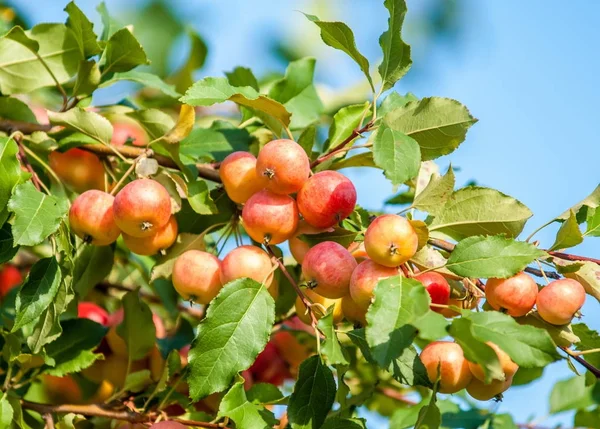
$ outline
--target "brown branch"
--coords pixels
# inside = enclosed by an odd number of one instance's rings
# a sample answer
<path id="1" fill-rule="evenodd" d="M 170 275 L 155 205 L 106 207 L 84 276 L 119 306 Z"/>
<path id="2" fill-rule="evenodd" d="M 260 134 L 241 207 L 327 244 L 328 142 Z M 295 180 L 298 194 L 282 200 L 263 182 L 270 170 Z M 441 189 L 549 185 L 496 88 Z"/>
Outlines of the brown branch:
<path id="1" fill-rule="evenodd" d="M 41 181 L 39 177 L 33 168 L 28 159 L 22 144 L 21 139 L 17 133 L 13 138 L 17 144 L 18 148 L 18 152 L 17 157 L 22 166 L 30 173 L 32 177 L 32 181 L 35 187 L 38 191 L 42 191 Z"/>
<path id="2" fill-rule="evenodd" d="M 560 347 L 561 349 L 589 371 L 598 379 L 600 379 L 600 369 L 597 368 L 588 362 L 581 356 L 575 353 L 569 349 L 565 347 Z"/>
<path id="3" fill-rule="evenodd" d="M 390 387 L 385 387 L 377 386 L 377 392 L 381 393 L 387 397 L 406 404 L 413 406 L 418 405 L 418 402 L 412 400 L 407 398 L 400 392 Z"/>
<path id="4" fill-rule="evenodd" d="M 549 254 L 560 259 L 571 261 L 586 261 L 595 263 L 599 265 L 600 265 L 600 259 L 598 259 L 582 256 L 565 253 L 562 252 L 548 251 L 548 255 Z"/>
<path id="5" fill-rule="evenodd" d="M 360 136 L 361 134 L 372 130 L 373 122 L 371 121 L 363 127 L 359 129 L 354 129 L 350 135 L 346 139 L 336 146 L 332 148 L 325 154 L 321 156 L 314 161 L 310 165 L 311 169 L 317 166 L 330 158 L 344 149 L 346 145 L 350 143 L 356 138 Z"/>
<path id="6" fill-rule="evenodd" d="M 39 413 L 43 416 L 55 413 L 64 414 L 73 413 L 88 416 L 101 417 L 116 420 L 126 421 L 132 423 L 152 423 L 158 416 L 157 412 L 139 413 L 127 410 L 115 410 L 96 404 L 83 405 L 69 404 L 52 405 L 44 404 L 24 400 L 20 400 L 22 407 Z M 203 422 L 174 418 L 169 418 L 169 421 L 174 421 L 189 426 L 218 429 L 221 428 L 227 428 L 227 426 L 219 423 L 213 423 Z"/>
<path id="7" fill-rule="evenodd" d="M 136 159 L 146 151 L 146 148 L 141 148 L 129 146 L 114 146 L 110 147 L 100 144 L 87 144 L 78 147 L 84 150 L 94 153 L 100 156 L 108 156 L 113 155 L 117 152 L 127 159 Z M 10 134 L 16 131 L 20 131 L 24 134 L 30 134 L 36 131 L 49 131 L 52 127 L 51 125 L 39 124 L 35 124 L 26 122 L 9 120 L 0 118 L 0 130 Z M 212 165 L 204 164 L 197 164 L 198 176 L 211 181 L 220 183 L 221 181 L 218 171 Z M 162 155 L 154 154 L 153 158 L 162 166 L 167 168 L 178 169 L 177 165 L 172 159 Z"/>

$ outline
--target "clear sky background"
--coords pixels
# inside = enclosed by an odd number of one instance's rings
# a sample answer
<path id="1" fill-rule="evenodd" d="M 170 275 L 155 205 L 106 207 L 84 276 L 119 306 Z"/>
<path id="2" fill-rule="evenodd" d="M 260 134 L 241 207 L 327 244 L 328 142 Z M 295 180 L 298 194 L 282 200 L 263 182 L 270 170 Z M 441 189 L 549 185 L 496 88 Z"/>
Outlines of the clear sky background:
<path id="1" fill-rule="evenodd" d="M 597 18 L 600 14 L 600 2 L 588 0 L 567 3 L 554 0 L 458 0 L 458 29 L 448 37 L 434 40 L 422 36 L 426 26 L 423 17 L 432 0 L 407 0 L 409 8 L 405 38 L 412 46 L 415 69 L 395 89 L 402 93 L 409 91 L 420 97 L 435 95 L 454 98 L 465 104 L 479 121 L 469 132 L 466 142 L 454 153 L 438 161 L 444 171 L 450 162 L 458 168 L 457 185 L 463 185 L 474 178 L 481 185 L 495 188 L 522 201 L 536 213 L 526 228 L 526 233 L 559 214 L 591 192 L 600 181 L 598 167 L 600 156 L 598 133 L 600 86 L 597 79 L 600 61 L 596 51 L 600 38 Z M 274 70 L 281 72 L 285 65 L 273 58 L 268 49 L 269 44 L 277 40 L 302 40 L 310 46 L 310 55 L 317 57 L 317 79 L 334 88 L 345 88 L 363 79 L 357 66 L 340 53 L 314 42 L 319 33 L 297 10 L 319 15 L 323 19 L 343 20 L 354 29 L 359 49 L 376 65 L 381 58 L 377 37 L 386 27 L 387 14 L 380 0 L 329 0 L 327 8 L 315 1 L 288 0 L 216 1 L 172 0 L 174 10 L 201 33 L 209 45 L 209 60 L 199 76 L 222 76 L 222 72 L 239 65 L 251 67 L 258 75 Z M 547 419 L 549 393 L 554 381 L 572 376 L 566 362 L 548 366 L 542 379 L 526 387 L 509 389 L 498 409 L 502 412 L 512 412 L 521 423 L 533 416 L 546 427 L 558 422 L 572 426 L 572 416 L 568 413 Z M 393 193 L 392 187 L 377 170 L 345 171 L 357 184 L 360 204 L 371 209 L 381 209 L 385 199 Z M 64 0 L 22 0 L 15 2 L 35 22 L 64 21 Z M 599 329 L 598 303 L 589 296 L 584 311 L 584 321 L 592 328 Z M 600 258 L 600 239 L 588 238 L 584 244 L 574 248 L 573 252 Z M 106 2 L 111 11 L 131 9 L 146 2 L 110 0 Z M 545 248 L 552 244 L 556 228 L 548 228 L 537 235 Z M 80 0 L 78 4 L 93 17 L 96 1 Z M 373 422 L 370 427 L 386 427 L 384 423 Z"/>

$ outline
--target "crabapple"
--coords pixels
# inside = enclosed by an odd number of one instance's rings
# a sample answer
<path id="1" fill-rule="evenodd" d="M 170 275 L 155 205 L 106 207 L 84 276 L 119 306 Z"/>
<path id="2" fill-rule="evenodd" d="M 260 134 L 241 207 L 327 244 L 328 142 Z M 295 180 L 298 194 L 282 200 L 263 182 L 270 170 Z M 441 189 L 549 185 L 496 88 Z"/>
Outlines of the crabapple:
<path id="1" fill-rule="evenodd" d="M 256 166 L 257 160 L 251 153 L 243 151 L 238 151 L 230 154 L 222 161 L 219 170 L 219 174 L 226 192 L 230 199 L 235 202 L 241 204 L 245 203 L 251 196 L 265 187 L 265 183 L 264 179 L 258 176 Z"/>
<path id="2" fill-rule="evenodd" d="M 420 358 L 427 371 L 430 380 L 433 384 L 440 378 L 439 392 L 444 393 L 455 393 L 461 390 L 467 386 L 472 378 L 468 363 L 464 356 L 462 348 L 456 343 L 445 341 L 436 341 L 427 345 L 421 352 Z"/>
<path id="3" fill-rule="evenodd" d="M 265 189 L 254 194 L 245 204 L 242 213 L 242 219 L 244 228 L 248 235 L 254 240 L 259 243 L 270 244 L 279 244 L 290 238 L 296 230 L 298 225 L 298 209 L 295 201 L 290 196 L 277 194 Z"/>
<path id="4" fill-rule="evenodd" d="M 270 258 L 267 253 L 258 247 L 250 245 L 244 245 L 234 249 L 225 257 L 221 263 L 221 267 L 220 278 L 223 285 L 234 280 L 247 277 L 252 279 L 260 283 L 265 283 L 266 287 L 270 286 L 273 280 L 273 265 Z"/>
<path id="5" fill-rule="evenodd" d="M 381 265 L 369 259 L 367 259 L 359 264 L 353 272 L 351 277 L 349 291 L 353 301 L 366 312 L 370 304 L 373 297 L 373 291 L 380 280 L 399 275 L 398 269 Z"/>
<path id="6" fill-rule="evenodd" d="M 166 225 L 171 217 L 171 200 L 168 191 L 159 182 L 149 179 L 139 179 L 131 182 L 126 185 L 119 191 L 114 200 L 114 217 L 117 224 L 123 232 L 134 237 L 148 237 L 154 235 L 161 228 Z"/>
<path id="7" fill-rule="evenodd" d="M 265 347 L 265 348 L 257 357 L 255 361 L 249 369 L 253 381 L 269 383 L 277 386 L 282 385 L 285 380 L 291 378 L 291 375 L 286 363 L 280 355 L 277 346 L 272 342 L 268 342 Z"/>
<path id="8" fill-rule="evenodd" d="M 21 284 L 23 278 L 21 273 L 18 268 L 13 265 L 9 264 L 5 264 L 0 270 L 0 297 L 3 297 L 7 295 L 9 291 Z"/>
<path id="9" fill-rule="evenodd" d="M 570 323 L 574 315 L 578 312 L 585 302 L 585 290 L 581 284 L 575 280 L 567 278 L 553 281 L 541 289 L 537 296 L 536 304 L 539 315 L 547 322 L 554 325 L 562 325 Z"/>
<path id="10" fill-rule="evenodd" d="M 297 228 L 293 236 L 289 240 L 289 245 L 290 251 L 295 260 L 300 264 L 302 264 L 304 257 L 310 248 L 309 244 L 299 238 L 299 235 L 312 235 L 320 233 L 325 231 L 324 229 L 316 228 L 307 223 L 305 220 L 300 220 Z"/>
<path id="11" fill-rule="evenodd" d="M 105 246 L 115 242 L 121 232 L 116 222 L 113 209 L 115 198 L 111 195 L 105 192 L 97 190 L 89 190 L 80 195 L 76 198 L 71 206 L 69 213 L 69 220 L 72 231 L 86 243 L 101 246 Z"/>
<path id="12" fill-rule="evenodd" d="M 309 177 L 310 171 L 310 161 L 303 148 L 294 141 L 286 139 L 279 139 L 267 143 L 259 152 L 256 163 L 256 168 L 257 176 L 266 179 L 264 183 L 267 189 L 278 194 L 288 194 L 297 193 L 302 187 Z"/>
<path id="13" fill-rule="evenodd" d="M 347 249 L 335 242 L 330 241 L 326 241 L 318 244 L 311 248 L 305 255 L 302 265 L 302 273 L 306 281 L 309 288 L 314 290 L 314 292 L 326 298 L 334 299 L 341 298 L 349 293 L 350 280 L 353 272 L 357 265 L 356 261 Z"/>
<path id="14" fill-rule="evenodd" d="M 114 391 L 114 386 L 110 382 L 106 380 L 102 380 L 96 391 L 92 397 L 86 402 L 91 403 L 103 403 L 113 395 Z"/>
<path id="15" fill-rule="evenodd" d="M 72 376 L 68 375 L 61 377 L 44 374 L 41 377 L 41 383 L 45 391 L 54 403 L 81 403 L 83 395 L 80 387 Z"/>
<path id="16" fill-rule="evenodd" d="M 131 236 L 125 233 L 122 234 L 124 242 L 128 249 L 139 255 L 153 255 L 160 251 L 168 248 L 176 242 L 178 231 L 178 225 L 175 216 L 171 216 L 166 225 L 156 231 L 154 235 L 146 237 L 137 237 Z"/>
<path id="17" fill-rule="evenodd" d="M 339 172 L 327 170 L 317 173 L 309 178 L 297 195 L 297 201 L 299 210 L 306 222 L 318 228 L 330 228 L 349 216 L 355 208 L 357 198 L 356 189 L 350 180 Z"/>
<path id="18" fill-rule="evenodd" d="M 352 255 L 357 261 L 359 263 L 370 258 L 367 254 L 365 249 L 364 242 L 359 242 L 361 243 L 353 242 L 348 248 Z"/>
<path id="19" fill-rule="evenodd" d="M 486 300 L 494 310 L 505 311 L 510 315 L 514 317 L 524 316 L 534 307 L 538 293 L 538 287 L 534 280 L 529 276 L 523 272 L 506 279 L 491 278 L 487 280 L 485 290 Z"/>
<path id="20" fill-rule="evenodd" d="M 506 379 L 511 379 L 519 368 L 517 364 L 513 362 L 509 355 L 505 352 L 499 347 L 495 344 L 491 342 L 486 342 L 486 344 L 492 348 L 496 354 L 500 363 L 501 367 Z M 476 364 L 469 361 L 468 364 L 471 372 L 475 378 L 481 381 L 485 381 L 485 374 L 483 369 L 480 364 Z"/>
<path id="21" fill-rule="evenodd" d="M 160 351 L 156 345 L 151 349 L 148 358 L 148 365 L 150 372 L 152 380 L 156 382 L 161 378 L 163 372 L 165 361 Z"/>
<path id="22" fill-rule="evenodd" d="M 309 289 L 306 289 L 302 292 L 315 304 L 320 304 L 326 311 L 329 307 L 334 306 L 333 313 L 333 322 L 336 324 L 342 321 L 344 317 L 341 306 L 341 299 L 330 299 L 321 296 Z M 307 311 L 306 307 L 298 295 L 295 302 L 295 308 L 298 318 L 307 325 L 311 325 L 311 318 Z M 318 320 L 325 314 L 319 309 L 313 306 L 313 313 Z"/>
<path id="23" fill-rule="evenodd" d="M 296 373 L 301 363 L 308 357 L 314 353 L 311 347 L 305 342 L 300 340 L 291 332 L 285 330 L 281 330 L 274 334 L 272 340 L 277 348 L 280 355 L 289 365 L 293 373 Z M 310 329 L 312 333 L 312 328 L 308 328 L 304 323 L 297 318 L 293 318 L 285 322 L 285 326 L 294 330 L 302 330 L 306 332 Z"/>
<path id="24" fill-rule="evenodd" d="M 78 193 L 84 192 L 91 189 L 104 190 L 104 167 L 98 156 L 90 152 L 77 148 L 73 148 L 63 152 L 53 151 L 48 155 L 49 166 L 64 183 Z"/>
<path id="25" fill-rule="evenodd" d="M 195 250 L 188 250 L 182 254 L 177 258 L 173 267 L 172 280 L 175 290 L 186 300 L 191 300 L 206 305 L 217 295 L 221 288 L 221 263 L 218 258 L 211 254 L 203 251 Z"/>
<path id="26" fill-rule="evenodd" d="M 109 320 L 109 316 L 106 310 L 96 304 L 92 302 L 78 302 L 78 318 L 86 318 L 104 326 L 108 326 Z"/>
<path id="27" fill-rule="evenodd" d="M 117 329 L 118 325 L 122 323 L 124 319 L 124 312 L 123 308 L 121 308 L 108 317 L 108 325 L 110 328 L 105 338 L 110 348 L 114 354 L 124 358 L 128 358 L 128 351 L 127 346 L 123 338 L 118 334 Z M 153 323 L 155 327 L 155 334 L 156 338 L 165 338 L 167 335 L 167 331 L 161 318 L 157 314 L 153 313 L 152 316 Z"/>
<path id="28" fill-rule="evenodd" d="M 507 390 L 512 384 L 513 378 L 511 377 L 504 380 L 493 380 L 488 384 L 486 384 L 482 381 L 474 377 L 466 387 L 466 389 L 470 396 L 477 400 L 484 401 L 492 399 Z"/>
<path id="29" fill-rule="evenodd" d="M 448 306 L 454 306 L 463 309 L 472 309 L 476 308 L 480 300 L 481 299 L 473 297 L 472 299 L 452 298 L 451 296 L 447 303 Z M 457 316 L 461 314 L 450 308 L 440 308 L 439 311 L 442 315 L 448 318 L 452 318 Z"/>
<path id="30" fill-rule="evenodd" d="M 432 304 L 448 305 L 451 290 L 448 282 L 441 274 L 434 272 L 426 272 L 415 276 L 415 280 L 421 282 L 425 287 L 430 296 Z M 440 312 L 441 308 L 432 307 L 433 311 Z"/>
<path id="31" fill-rule="evenodd" d="M 131 143 L 136 146 L 146 146 L 149 141 L 147 133 L 144 130 L 138 123 L 132 120 L 127 120 L 121 119 L 112 123 L 113 127 L 113 132 L 111 142 L 114 146 L 122 146 L 127 143 Z"/>
<path id="32" fill-rule="evenodd" d="M 408 220 L 403 217 L 393 214 L 380 215 L 370 224 L 365 233 L 364 242 L 365 248 L 368 255 L 372 260 L 384 266 L 393 267 L 400 265 L 408 260 L 416 253 L 418 245 L 418 237 L 414 229 Z"/>
<path id="33" fill-rule="evenodd" d="M 351 295 L 346 295 L 348 296 L 343 297 L 341 302 L 342 310 L 345 318 L 352 323 L 357 324 L 357 323 L 363 326 L 366 326 L 366 314 L 367 308 L 362 307 L 358 304 L 352 299 Z"/>

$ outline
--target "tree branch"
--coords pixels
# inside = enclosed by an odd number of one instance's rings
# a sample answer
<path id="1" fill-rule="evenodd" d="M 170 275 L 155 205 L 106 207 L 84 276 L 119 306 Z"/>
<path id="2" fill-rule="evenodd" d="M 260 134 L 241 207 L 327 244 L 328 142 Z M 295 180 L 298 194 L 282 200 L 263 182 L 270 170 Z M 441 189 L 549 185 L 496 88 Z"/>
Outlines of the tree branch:
<path id="1" fill-rule="evenodd" d="M 561 349 L 589 371 L 598 379 L 600 379 L 600 369 L 597 368 L 591 364 L 586 361 L 583 357 L 576 353 L 565 347 L 560 347 Z"/>
<path id="2" fill-rule="evenodd" d="M 350 135 L 343 141 L 333 148 L 332 148 L 325 154 L 321 156 L 314 161 L 310 165 L 311 169 L 317 166 L 330 158 L 341 151 L 347 145 L 352 142 L 355 138 L 359 137 L 361 134 L 372 130 L 373 122 L 371 121 L 363 127 L 359 129 L 354 129 Z"/>
<path id="3" fill-rule="evenodd" d="M 600 259 L 598 259 L 582 256 L 565 253 L 562 252 L 548 251 L 548 255 L 549 254 L 560 259 L 571 261 L 586 261 L 595 263 L 599 265 L 600 265 Z"/>

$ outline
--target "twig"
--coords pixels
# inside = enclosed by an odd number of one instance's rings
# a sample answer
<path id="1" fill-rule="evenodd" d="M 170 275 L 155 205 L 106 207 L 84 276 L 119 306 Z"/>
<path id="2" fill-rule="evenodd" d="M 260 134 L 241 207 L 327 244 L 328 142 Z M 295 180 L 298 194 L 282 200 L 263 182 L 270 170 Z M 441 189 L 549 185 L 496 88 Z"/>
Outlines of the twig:
<path id="1" fill-rule="evenodd" d="M 41 192 L 43 188 L 48 194 L 50 194 L 49 190 L 41 180 L 33 168 L 28 159 L 24 147 L 22 143 L 22 134 L 17 132 L 15 135 L 12 135 L 12 139 L 17 143 L 18 149 L 18 153 L 17 155 L 18 159 L 22 165 L 32 176 L 32 181 L 37 190 Z"/>
<path id="2" fill-rule="evenodd" d="M 346 139 L 336 146 L 328 151 L 327 153 L 321 156 L 311 163 L 311 168 L 315 167 L 327 160 L 333 156 L 337 153 L 356 138 L 365 132 L 371 131 L 373 126 L 373 122 L 371 121 L 363 127 L 359 129 L 354 129 L 350 135 Z"/>
<path id="3" fill-rule="evenodd" d="M 562 252 L 549 251 L 548 254 L 557 258 L 566 260 L 571 261 L 586 261 L 595 263 L 599 265 L 600 265 L 600 259 L 598 259 L 582 256 L 564 253 Z"/>
<path id="4" fill-rule="evenodd" d="M 376 390 L 389 398 L 399 401 L 412 406 L 418 405 L 418 402 L 412 400 L 407 398 L 400 392 L 394 389 L 389 387 L 385 387 L 377 386 Z"/>
<path id="5" fill-rule="evenodd" d="M 600 369 L 597 368 L 591 364 L 587 362 L 584 358 L 580 356 L 578 352 L 574 352 L 569 349 L 565 347 L 560 347 L 561 349 L 579 363 L 589 371 L 598 379 L 600 379 Z"/>

